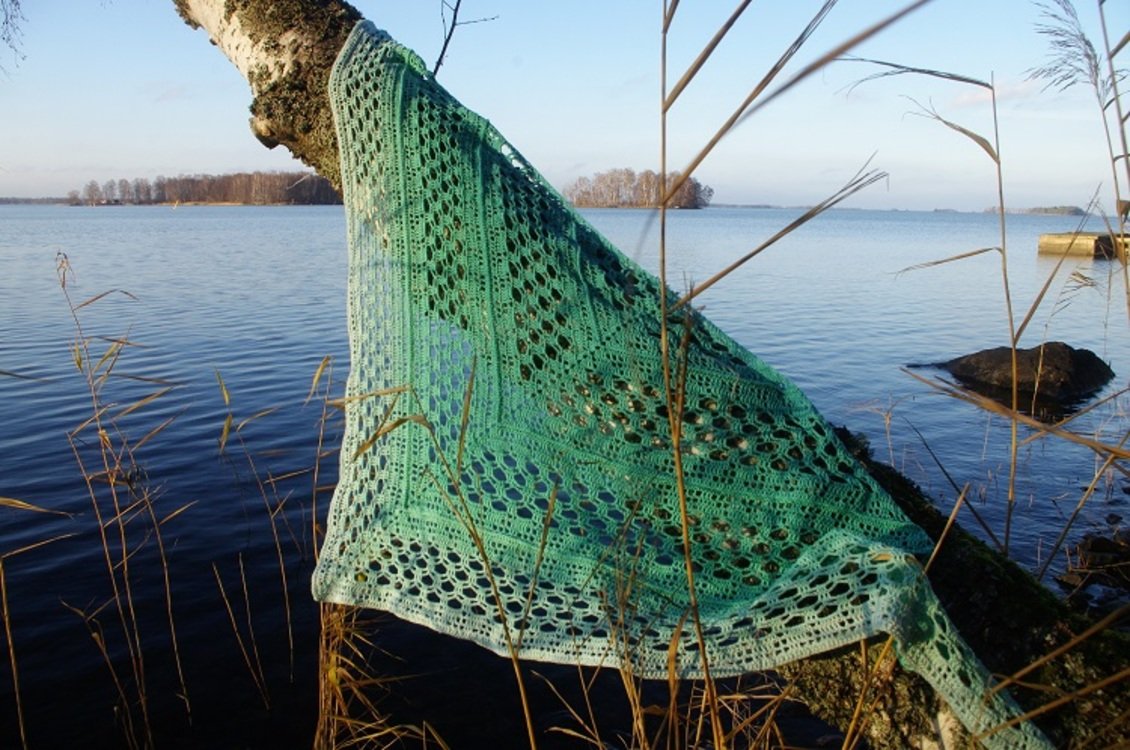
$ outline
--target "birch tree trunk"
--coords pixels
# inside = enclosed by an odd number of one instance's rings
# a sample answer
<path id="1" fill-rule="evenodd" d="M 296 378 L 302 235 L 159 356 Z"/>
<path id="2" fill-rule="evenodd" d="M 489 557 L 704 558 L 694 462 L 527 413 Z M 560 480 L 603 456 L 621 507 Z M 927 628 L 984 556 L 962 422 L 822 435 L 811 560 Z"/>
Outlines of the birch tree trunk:
<path id="1" fill-rule="evenodd" d="M 361 14 L 340 0 L 173 0 L 179 13 L 193 28 L 201 28 L 247 78 L 253 94 L 251 128 L 268 148 L 282 144 L 340 189 L 339 160 L 328 95 L 328 78 L 337 54 Z M 955 528 L 929 575 L 934 589 L 967 642 L 996 674 L 1009 675 L 1069 642 L 1090 626 L 1016 565 Z M 1025 675 L 1023 683 L 1040 685 L 1038 690 L 1012 690 L 1027 709 L 1058 701 L 1063 704 L 1040 717 L 1038 724 L 1061 746 L 1109 747 L 1130 741 L 1130 691 L 1125 673 L 1130 662 L 1130 637 L 1108 629 Z M 921 678 L 892 666 L 867 688 L 864 736 L 874 748 L 959 747 L 970 744 L 959 723 Z M 862 647 L 795 662 L 779 670 L 793 684 L 792 694 L 805 701 L 815 714 L 844 729 L 852 724 L 866 674 Z M 936 538 L 945 522 L 915 486 L 886 466 L 872 463 L 866 455 L 860 457 L 917 524 Z M 866 650 L 873 656 L 881 650 L 876 643 Z M 1100 689 L 1089 688 L 1105 680 L 1109 683 Z"/>
<path id="2" fill-rule="evenodd" d="M 253 96 L 250 123 L 253 134 L 269 149 L 282 145 L 341 190 L 339 159 L 328 93 L 329 75 L 337 54 L 361 15 L 353 6 L 338 0 L 173 0 L 178 12 L 190 26 L 204 30 L 213 44 L 218 46 L 249 82 Z"/>

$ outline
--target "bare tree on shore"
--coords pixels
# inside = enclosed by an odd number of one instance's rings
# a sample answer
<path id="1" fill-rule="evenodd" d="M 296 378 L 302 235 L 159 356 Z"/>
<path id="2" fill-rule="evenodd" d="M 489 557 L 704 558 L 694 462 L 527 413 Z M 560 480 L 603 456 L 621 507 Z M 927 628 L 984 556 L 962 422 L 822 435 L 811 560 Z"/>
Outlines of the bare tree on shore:
<path id="1" fill-rule="evenodd" d="M 308 172 L 254 172 L 217 175 L 201 174 L 185 175 L 169 178 L 158 176 L 152 185 L 147 178 L 108 180 L 100 186 L 93 179 L 83 191 L 84 201 L 91 204 L 114 202 L 143 204 L 154 203 L 189 203 L 288 204 L 340 204 L 340 198 L 326 179 Z"/>
<path id="2" fill-rule="evenodd" d="M 565 189 L 564 194 L 576 207 L 658 207 L 661 179 L 655 171 L 648 170 L 638 173 L 629 168 L 618 168 L 599 173 L 591 177 L 582 177 Z M 713 189 L 700 183 L 696 178 L 692 177 L 682 183 L 668 204 L 669 208 L 706 208 L 713 196 Z M 668 184 L 675 184 L 681 176 L 677 171 L 668 175 Z"/>

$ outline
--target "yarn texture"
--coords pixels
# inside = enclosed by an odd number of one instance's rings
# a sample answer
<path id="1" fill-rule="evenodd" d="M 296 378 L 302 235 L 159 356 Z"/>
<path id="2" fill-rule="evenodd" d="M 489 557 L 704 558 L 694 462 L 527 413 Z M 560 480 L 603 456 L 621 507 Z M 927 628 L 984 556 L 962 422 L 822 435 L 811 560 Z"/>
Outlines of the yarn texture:
<path id="1" fill-rule="evenodd" d="M 660 284 L 591 228 L 486 120 L 464 108 L 437 84 L 418 57 L 364 21 L 340 52 L 329 89 L 340 147 L 349 250 L 348 322 L 351 352 L 340 475 L 312 588 L 317 599 L 375 608 L 522 659 L 625 668 L 644 678 L 667 678 L 671 643 L 678 677 L 702 677 L 703 660 L 690 611 L 684 539 L 660 349 Z M 801 391 L 689 307 L 669 314 L 675 376 L 682 380 L 681 446 L 691 566 L 711 675 L 726 676 L 767 669 L 881 634 L 893 634 L 902 664 L 926 677 L 973 733 L 995 726 L 1017 712 L 1005 695 L 982 702 L 990 677 L 959 637 L 932 592 L 914 555 L 929 552 L 930 542 L 850 455 Z M 1037 730 L 1025 724 L 985 740 L 989 747 L 1045 747 Z"/>

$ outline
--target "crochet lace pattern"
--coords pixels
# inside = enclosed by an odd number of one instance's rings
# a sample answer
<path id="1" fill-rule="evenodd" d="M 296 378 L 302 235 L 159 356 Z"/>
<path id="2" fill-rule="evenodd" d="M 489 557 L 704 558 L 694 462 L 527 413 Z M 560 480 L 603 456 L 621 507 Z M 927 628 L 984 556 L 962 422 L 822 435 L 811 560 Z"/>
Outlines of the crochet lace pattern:
<path id="1" fill-rule="evenodd" d="M 703 660 L 691 621 L 680 509 L 660 354 L 659 283 L 592 229 L 489 124 L 443 91 L 415 54 L 362 21 L 339 54 L 329 87 L 340 147 L 349 244 L 348 318 L 351 358 L 340 475 L 312 588 L 317 599 L 375 608 L 522 659 L 625 668 L 644 678 L 666 678 L 671 642 L 678 677 L 701 677 Z M 681 443 L 692 571 L 710 669 L 715 677 L 763 670 L 884 633 L 893 634 L 902 664 L 926 677 L 973 732 L 997 725 L 1017 710 L 1006 696 L 982 702 L 990 677 L 955 632 L 913 558 L 931 545 L 846 450 L 801 391 L 688 307 L 669 318 L 685 382 Z M 994 735 L 986 745 L 1012 748 L 1045 746 L 1037 731 L 1026 725 Z"/>

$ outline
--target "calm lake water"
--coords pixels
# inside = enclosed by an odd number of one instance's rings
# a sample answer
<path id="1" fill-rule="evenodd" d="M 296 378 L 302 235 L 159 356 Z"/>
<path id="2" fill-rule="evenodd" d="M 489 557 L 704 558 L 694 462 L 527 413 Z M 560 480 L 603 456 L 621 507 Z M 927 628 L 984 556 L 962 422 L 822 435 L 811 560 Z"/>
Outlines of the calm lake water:
<path id="1" fill-rule="evenodd" d="M 75 366 L 76 318 L 69 307 L 110 292 L 75 312 L 95 362 L 115 339 L 128 341 L 118 356 L 101 363 L 112 446 L 119 430 L 137 446 L 132 481 L 153 491 L 161 545 L 144 507 L 126 507 L 131 592 L 142 648 L 150 715 L 161 746 L 309 747 L 315 709 L 316 608 L 309 599 L 313 525 L 324 511 L 336 473 L 336 454 L 324 456 L 314 477 L 323 414 L 320 400 L 305 401 L 320 361 L 332 358 L 331 392 L 339 394 L 347 372 L 344 221 L 341 207 L 119 207 L 0 206 L 0 494 L 59 512 L 50 514 L 0 507 L 0 553 L 24 712 L 32 747 L 117 747 L 114 679 L 97 645 L 102 642 L 130 694 L 129 647 L 112 596 L 92 493 L 107 517 L 105 481 L 84 482 L 79 462 L 96 474 L 99 440 L 92 428 L 67 436 L 92 415 L 90 392 Z M 831 421 L 867 435 L 874 450 L 920 483 L 948 513 L 956 494 L 931 456 L 930 450 L 957 484 L 969 483 L 975 508 L 996 536 L 1003 535 L 1008 467 L 1008 425 L 931 390 L 902 371 L 905 364 L 934 362 L 1007 342 L 1008 329 L 997 253 L 900 274 L 901 269 L 1000 243 L 995 217 L 975 213 L 834 211 L 776 245 L 698 299 L 706 314 L 743 344 L 795 380 Z M 466 645 L 390 620 L 379 630 L 390 673 L 416 676 L 391 688 L 389 707 L 400 721 L 431 721 L 449 739 L 476 726 L 476 739 L 523 736 L 508 664 Z M 1110 362 L 1117 376 L 1100 398 L 1128 385 L 1130 337 L 1121 271 L 1111 262 L 1073 260 L 1055 279 L 1021 344 L 1057 339 L 1091 349 Z M 1034 569 L 1045 559 L 1098 464 L 1087 449 L 1044 438 L 1022 447 L 1011 549 L 1021 564 Z M 799 211 L 715 208 L 671 215 L 669 232 L 670 280 L 677 289 L 703 279 L 767 238 Z M 1020 318 L 1054 268 L 1035 253 L 1038 234 L 1075 228 L 1067 217 L 1009 216 L 1012 297 Z M 584 214 L 626 253 L 654 271 L 656 226 L 645 211 L 596 210 Z M 1082 511 L 1068 540 L 1130 520 L 1126 479 L 1109 477 Z M 1073 430 L 1111 442 L 1126 433 L 1130 401 L 1124 396 L 1078 419 Z M 19 746 L 11 664 L 0 665 L 0 747 Z M 169 632 L 163 549 L 192 723 L 181 698 Z M 546 700 L 545 725 L 568 723 L 552 697 Z M 332 419 L 325 431 L 325 451 L 335 447 L 340 435 Z M 71 266 L 64 291 L 56 274 L 61 253 Z M 245 662 L 262 663 L 261 692 Z M 219 445 L 229 413 L 232 419 L 223 451 Z M 964 526 L 987 537 L 968 514 Z"/>

